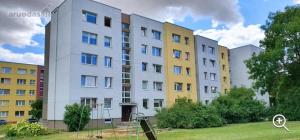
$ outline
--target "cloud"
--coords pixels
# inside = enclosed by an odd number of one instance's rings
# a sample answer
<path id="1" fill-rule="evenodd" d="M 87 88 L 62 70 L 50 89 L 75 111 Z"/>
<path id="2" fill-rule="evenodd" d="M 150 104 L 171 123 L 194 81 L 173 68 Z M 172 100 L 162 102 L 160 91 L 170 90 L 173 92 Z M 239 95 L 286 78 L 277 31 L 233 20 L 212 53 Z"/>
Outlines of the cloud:
<path id="1" fill-rule="evenodd" d="M 135 13 L 151 18 L 162 21 L 169 20 L 167 21 L 182 20 L 189 15 L 196 19 L 203 17 L 211 17 L 212 19 L 221 23 L 236 23 L 242 20 L 242 17 L 239 11 L 238 0 L 222 0 L 222 2 L 219 0 L 97 0 L 103 3 L 114 6 L 121 9 L 126 13 Z"/>
<path id="2" fill-rule="evenodd" d="M 294 0 L 292 1 L 296 4 L 300 4 L 300 0 Z"/>
<path id="3" fill-rule="evenodd" d="M 0 46 L 0 60 L 3 61 L 14 62 L 21 63 L 34 64 L 43 65 L 44 61 L 44 56 L 43 54 L 27 53 L 15 53 L 11 51 Z"/>
<path id="4" fill-rule="evenodd" d="M 193 33 L 195 34 L 210 38 L 216 40 L 218 40 L 220 45 L 223 45 L 230 48 L 234 48 L 245 45 L 249 44 L 253 44 L 254 45 L 259 46 L 259 41 L 263 39 L 264 37 L 264 31 L 259 27 L 262 26 L 258 24 L 256 25 L 252 25 L 244 26 L 244 24 L 243 23 L 239 23 L 226 28 L 228 27 L 225 27 L 221 29 L 215 29 L 201 30 L 197 30 Z"/>

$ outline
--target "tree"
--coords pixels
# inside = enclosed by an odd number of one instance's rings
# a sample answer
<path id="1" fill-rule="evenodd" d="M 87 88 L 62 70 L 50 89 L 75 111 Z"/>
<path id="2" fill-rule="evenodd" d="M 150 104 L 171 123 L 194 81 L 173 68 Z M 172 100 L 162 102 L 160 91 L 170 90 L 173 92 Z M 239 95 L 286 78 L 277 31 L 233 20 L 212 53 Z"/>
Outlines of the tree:
<path id="1" fill-rule="evenodd" d="M 32 104 L 31 102 L 31 108 L 32 108 L 30 112 L 33 118 L 38 119 L 36 120 L 40 120 L 42 116 L 43 102 L 41 99 L 37 99 L 39 100 L 35 100 Z"/>
<path id="2" fill-rule="evenodd" d="M 91 110 L 89 106 L 80 105 L 76 103 L 72 105 L 68 105 L 65 107 L 64 120 L 63 120 L 66 125 L 68 126 L 68 130 L 71 131 L 75 131 L 82 130 L 86 125 L 89 122 L 90 118 L 90 112 Z"/>
<path id="3" fill-rule="evenodd" d="M 261 27 L 265 32 L 265 37 L 260 43 L 265 50 L 264 52 L 258 55 L 254 55 L 250 60 L 246 61 L 246 66 L 249 68 L 250 78 L 255 80 L 256 82 L 254 86 L 263 90 L 267 92 L 271 95 L 273 100 L 274 106 L 279 107 L 275 110 L 279 111 L 284 107 L 288 107 L 292 110 L 297 110 L 300 106 L 296 100 L 300 98 L 300 92 L 298 87 L 300 87 L 300 42 L 300 5 L 296 6 L 286 7 L 284 11 L 279 11 L 275 13 L 270 13 L 265 25 Z M 300 118 L 300 112 L 298 116 L 289 116 L 295 118 Z M 296 114 L 291 112 L 289 114 Z"/>

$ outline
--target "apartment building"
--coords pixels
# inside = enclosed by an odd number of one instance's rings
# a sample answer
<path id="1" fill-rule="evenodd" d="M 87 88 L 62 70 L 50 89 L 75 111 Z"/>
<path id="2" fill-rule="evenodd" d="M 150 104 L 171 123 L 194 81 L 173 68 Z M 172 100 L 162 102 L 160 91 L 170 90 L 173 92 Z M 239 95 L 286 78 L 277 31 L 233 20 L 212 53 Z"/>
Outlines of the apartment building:
<path id="1" fill-rule="evenodd" d="M 219 49 L 218 42 L 214 40 L 210 39 L 200 36 L 196 35 L 195 38 L 196 57 L 197 73 L 197 79 L 198 97 L 202 103 L 207 104 L 211 103 L 213 99 L 214 99 L 220 96 L 221 85 L 220 78 L 219 53 Z"/>
<path id="2" fill-rule="evenodd" d="M 31 109 L 30 104 L 37 99 L 39 91 L 38 90 L 40 87 L 38 79 L 42 80 L 43 79 L 39 73 L 39 69 L 42 69 L 42 66 L 33 65 L 27 64 L 16 63 L 6 62 L 1 61 L 0 64 L 0 119 L 3 119 L 9 122 L 15 122 L 27 119 L 31 117 L 30 112 Z"/>
<path id="3" fill-rule="evenodd" d="M 219 63 L 220 71 L 220 75 L 219 79 L 220 78 L 221 85 L 221 89 L 220 91 L 222 95 L 227 94 L 231 87 L 230 82 L 231 84 L 230 79 L 230 71 L 229 67 L 230 69 L 229 60 L 229 49 L 227 47 L 221 46 L 219 44 L 218 50 L 219 48 Z"/>
<path id="4" fill-rule="evenodd" d="M 164 55 L 165 53 L 165 74 L 166 88 L 167 106 L 170 106 L 175 103 L 176 99 L 179 98 L 185 97 L 192 101 L 197 101 L 196 68 L 195 61 L 194 40 L 193 31 L 189 29 L 165 22 L 163 26 L 164 30 L 165 50 Z"/>
<path id="5" fill-rule="evenodd" d="M 251 58 L 253 54 L 258 54 L 263 51 L 263 49 L 259 47 L 252 45 L 245 45 L 247 46 L 242 46 L 237 48 L 231 49 L 230 48 L 229 59 L 230 67 L 231 83 L 231 87 L 241 87 L 252 88 L 254 81 L 250 79 L 249 78 L 248 68 L 247 68 L 245 64 L 245 60 L 247 60 Z M 255 92 L 256 94 L 255 98 L 258 100 L 260 100 L 266 103 L 267 106 L 269 106 L 269 94 L 267 93 L 262 94 L 260 90 L 256 90 Z"/>

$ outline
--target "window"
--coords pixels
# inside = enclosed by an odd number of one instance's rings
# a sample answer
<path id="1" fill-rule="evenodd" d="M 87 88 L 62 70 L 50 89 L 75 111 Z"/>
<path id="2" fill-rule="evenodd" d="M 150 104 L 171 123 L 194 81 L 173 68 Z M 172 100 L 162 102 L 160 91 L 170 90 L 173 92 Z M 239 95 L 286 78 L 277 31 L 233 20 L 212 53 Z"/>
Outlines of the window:
<path id="1" fill-rule="evenodd" d="M 26 79 L 17 79 L 17 84 L 20 85 L 25 85 L 26 83 Z"/>
<path id="2" fill-rule="evenodd" d="M 189 52 L 185 52 L 185 60 L 189 60 L 190 58 L 190 53 Z"/>
<path id="3" fill-rule="evenodd" d="M 154 30 L 152 30 L 152 34 L 154 39 L 161 40 L 161 32 Z"/>
<path id="4" fill-rule="evenodd" d="M 203 58 L 203 65 L 206 66 L 206 58 Z"/>
<path id="5" fill-rule="evenodd" d="M 111 88 L 112 86 L 112 77 L 105 77 L 105 88 Z"/>
<path id="6" fill-rule="evenodd" d="M 19 96 L 25 96 L 25 92 L 27 91 L 18 89 L 17 91 L 16 89 L 16 94 Z"/>
<path id="7" fill-rule="evenodd" d="M 172 41 L 176 43 L 180 43 L 180 35 L 174 34 L 172 34 Z"/>
<path id="8" fill-rule="evenodd" d="M 97 65 L 97 55 L 90 54 L 84 53 L 82 53 L 81 56 L 81 63 L 84 64 Z"/>
<path id="9" fill-rule="evenodd" d="M 155 56 L 161 56 L 161 48 L 153 47 L 152 48 L 152 55 Z"/>
<path id="10" fill-rule="evenodd" d="M 181 55 L 181 51 L 177 50 L 173 50 L 173 57 L 179 59 Z"/>
<path id="11" fill-rule="evenodd" d="M 35 80 L 30 80 L 30 85 L 35 85 Z"/>
<path id="12" fill-rule="evenodd" d="M 24 111 L 15 111 L 15 117 L 23 117 L 24 115 Z"/>
<path id="13" fill-rule="evenodd" d="M 0 81 L 1 84 L 10 84 L 11 82 L 11 78 L 1 78 Z"/>
<path id="14" fill-rule="evenodd" d="M 9 67 L 2 67 L 2 73 L 7 73 L 5 74 L 11 73 L 12 69 Z"/>
<path id="15" fill-rule="evenodd" d="M 211 93 L 216 93 L 217 87 L 213 86 L 211 86 Z"/>
<path id="16" fill-rule="evenodd" d="M 97 15 L 94 13 L 86 11 L 82 11 L 82 13 L 84 17 L 85 21 L 92 23 L 96 24 L 94 23 L 96 23 L 96 19 Z"/>
<path id="17" fill-rule="evenodd" d="M 142 89 L 148 89 L 148 81 L 144 80 L 142 82 Z"/>
<path id="18" fill-rule="evenodd" d="M 163 107 L 163 99 L 154 99 L 154 108 L 159 108 Z"/>
<path id="19" fill-rule="evenodd" d="M 208 93 L 208 86 L 204 86 L 204 92 L 207 93 Z"/>
<path id="20" fill-rule="evenodd" d="M 17 73 L 19 74 L 23 74 L 22 75 L 27 73 L 27 70 L 25 69 L 18 69 Z"/>
<path id="21" fill-rule="evenodd" d="M 187 37 L 185 37 L 185 45 L 189 45 L 189 38 Z"/>
<path id="22" fill-rule="evenodd" d="M 214 49 L 216 48 L 212 47 L 208 47 L 210 55 L 211 54 L 215 54 L 215 50 Z"/>
<path id="23" fill-rule="evenodd" d="M 162 87 L 163 83 L 161 82 L 153 82 L 153 87 L 154 91 L 162 91 Z"/>
<path id="24" fill-rule="evenodd" d="M 96 81 L 97 77 L 95 76 L 81 75 L 81 86 L 84 87 L 96 87 Z"/>
<path id="25" fill-rule="evenodd" d="M 111 27 L 111 18 L 109 17 L 104 17 L 104 25 L 107 27 Z"/>
<path id="26" fill-rule="evenodd" d="M 91 108 L 97 108 L 97 98 L 81 98 L 81 105 L 88 106 Z"/>
<path id="27" fill-rule="evenodd" d="M 35 90 L 29 90 L 29 94 L 30 96 L 34 96 L 35 94 Z"/>
<path id="28" fill-rule="evenodd" d="M 9 104 L 9 100 L 0 100 L 0 106 L 8 106 Z"/>
<path id="29" fill-rule="evenodd" d="M 222 70 L 225 71 L 225 65 L 223 63 L 222 68 Z"/>
<path id="30" fill-rule="evenodd" d="M 10 89 L 0 89 L 0 96 L 9 95 L 10 93 Z"/>
<path id="31" fill-rule="evenodd" d="M 30 74 L 34 76 L 36 76 L 36 70 L 30 70 Z"/>
<path id="32" fill-rule="evenodd" d="M 16 106 L 24 106 L 25 104 L 25 100 L 16 100 Z"/>
<path id="33" fill-rule="evenodd" d="M 0 111 L 0 118 L 3 118 L 8 117 L 8 111 Z"/>
<path id="34" fill-rule="evenodd" d="M 146 62 L 142 62 L 142 71 L 147 71 L 147 63 Z"/>
<path id="35" fill-rule="evenodd" d="M 110 68 L 112 67 L 112 57 L 106 56 L 104 58 L 104 66 Z"/>
<path id="36" fill-rule="evenodd" d="M 145 27 L 141 27 L 141 30 L 142 36 L 146 37 L 147 35 L 147 28 Z"/>
<path id="37" fill-rule="evenodd" d="M 147 99 L 143 99 L 143 107 L 146 109 L 148 109 L 148 104 L 149 100 Z"/>
<path id="38" fill-rule="evenodd" d="M 202 52 L 205 52 L 206 51 L 206 47 L 203 43 L 202 45 Z"/>
<path id="39" fill-rule="evenodd" d="M 213 81 L 217 80 L 216 79 L 216 74 L 214 73 L 210 73 L 210 79 Z"/>
<path id="40" fill-rule="evenodd" d="M 223 78 L 223 82 L 227 83 L 225 82 L 227 82 L 227 77 L 224 76 Z"/>
<path id="41" fill-rule="evenodd" d="M 186 69 L 186 73 L 189 77 L 191 75 L 190 68 L 187 67 Z"/>
<path id="42" fill-rule="evenodd" d="M 112 98 L 104 98 L 104 108 L 107 109 L 111 109 L 112 107 L 111 108 L 112 102 Z"/>
<path id="43" fill-rule="evenodd" d="M 147 54 L 147 45 L 143 44 L 140 46 L 142 46 L 141 51 L 141 53 L 146 54 Z"/>
<path id="44" fill-rule="evenodd" d="M 162 73 L 162 65 L 157 64 L 153 64 L 154 70 L 156 73 Z"/>
<path id="45" fill-rule="evenodd" d="M 215 67 L 215 60 L 210 60 L 210 63 L 211 67 Z"/>
<path id="46" fill-rule="evenodd" d="M 174 74 L 178 74 L 177 75 L 181 74 L 181 66 L 174 66 Z"/>
<path id="47" fill-rule="evenodd" d="M 208 105 L 209 104 L 209 100 L 205 100 L 205 104 Z"/>
<path id="48" fill-rule="evenodd" d="M 222 51 L 221 56 L 221 58 L 224 59 L 224 53 Z"/>
<path id="49" fill-rule="evenodd" d="M 104 39 L 104 47 L 111 48 L 111 46 L 112 38 L 107 36 L 105 36 Z"/>
<path id="50" fill-rule="evenodd" d="M 83 31 L 82 34 L 82 42 L 87 44 L 96 45 L 97 43 L 97 34 L 87 32 Z"/>
<path id="51" fill-rule="evenodd" d="M 204 72 L 204 79 L 207 80 L 207 72 Z"/>
<path id="52" fill-rule="evenodd" d="M 189 82 L 187 85 L 187 91 L 191 91 L 191 84 Z"/>
<path id="53" fill-rule="evenodd" d="M 126 23 L 122 23 L 122 29 L 129 30 L 129 27 L 130 25 Z"/>
<path id="54" fill-rule="evenodd" d="M 182 91 L 182 83 L 177 83 L 177 81 L 174 85 L 174 90 L 177 91 Z"/>

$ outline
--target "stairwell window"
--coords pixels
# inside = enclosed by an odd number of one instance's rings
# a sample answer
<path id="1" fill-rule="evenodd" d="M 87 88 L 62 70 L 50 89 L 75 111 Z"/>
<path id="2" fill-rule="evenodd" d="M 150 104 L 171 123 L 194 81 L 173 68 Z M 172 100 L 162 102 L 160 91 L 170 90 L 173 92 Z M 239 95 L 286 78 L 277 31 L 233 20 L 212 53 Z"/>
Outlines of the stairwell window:
<path id="1" fill-rule="evenodd" d="M 81 56 L 81 63 L 84 64 L 97 65 L 97 55 L 90 54 L 84 53 L 82 53 Z"/>
<path id="2" fill-rule="evenodd" d="M 207 72 L 204 72 L 204 79 L 207 80 Z"/>
<path id="3" fill-rule="evenodd" d="M 84 87 L 96 87 L 96 82 L 97 76 L 82 75 L 81 76 L 81 86 Z"/>
<path id="4" fill-rule="evenodd" d="M 154 108 L 162 108 L 163 106 L 163 101 L 165 100 L 161 99 L 154 99 Z"/>
<path id="5" fill-rule="evenodd" d="M 172 34 L 172 41 L 176 43 L 180 43 L 180 35 L 174 34 Z"/>
<path id="6" fill-rule="evenodd" d="M 206 58 L 203 58 L 203 66 L 206 66 Z"/>
<path id="7" fill-rule="evenodd" d="M 161 40 L 161 32 L 160 31 L 152 30 L 152 34 L 154 39 L 159 40 Z"/>
<path id="8" fill-rule="evenodd" d="M 105 77 L 105 88 L 112 88 L 112 77 Z"/>
<path id="9" fill-rule="evenodd" d="M 106 56 L 104 58 L 104 66 L 108 68 L 111 68 L 112 66 L 112 57 Z"/>
<path id="10" fill-rule="evenodd" d="M 104 98 L 104 109 L 111 109 L 112 107 L 112 98 Z"/>
<path id="11" fill-rule="evenodd" d="M 82 13 L 84 17 L 84 20 L 90 23 L 92 23 L 96 24 L 96 22 L 97 14 L 83 10 Z"/>
<path id="12" fill-rule="evenodd" d="M 185 52 L 185 60 L 190 60 L 190 53 L 189 52 Z"/>
<path id="13" fill-rule="evenodd" d="M 97 43 L 97 34 L 87 32 L 83 31 L 82 34 L 82 42 L 88 44 L 92 45 L 96 45 Z"/>
<path id="14" fill-rule="evenodd" d="M 189 37 L 185 37 L 184 39 L 185 41 L 185 45 L 189 45 Z"/>

